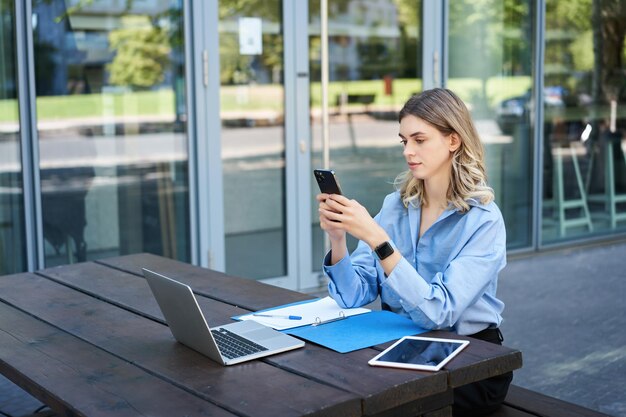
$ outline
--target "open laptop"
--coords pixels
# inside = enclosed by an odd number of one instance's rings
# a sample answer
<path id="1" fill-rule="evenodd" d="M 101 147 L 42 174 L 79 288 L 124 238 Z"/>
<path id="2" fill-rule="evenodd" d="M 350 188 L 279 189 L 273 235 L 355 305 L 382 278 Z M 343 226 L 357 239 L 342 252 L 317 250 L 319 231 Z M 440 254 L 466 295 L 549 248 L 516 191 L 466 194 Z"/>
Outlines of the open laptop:
<path id="1" fill-rule="evenodd" d="M 206 321 L 191 288 L 187 285 L 147 269 L 143 268 L 143 273 L 149 285 L 171 331 L 177 341 L 207 356 L 217 362 L 224 365 L 231 365 L 302 347 L 305 342 L 251 320 L 236 322 L 211 328 Z"/>

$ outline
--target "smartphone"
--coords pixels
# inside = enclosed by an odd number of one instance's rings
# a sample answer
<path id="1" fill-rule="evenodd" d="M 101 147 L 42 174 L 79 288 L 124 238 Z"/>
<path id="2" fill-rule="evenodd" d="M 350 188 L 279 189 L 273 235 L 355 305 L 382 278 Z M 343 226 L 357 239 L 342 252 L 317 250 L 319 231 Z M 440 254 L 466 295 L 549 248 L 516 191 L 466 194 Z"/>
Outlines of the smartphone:
<path id="1" fill-rule="evenodd" d="M 319 169 L 314 169 L 314 175 L 320 189 L 321 193 L 332 194 L 342 194 L 340 186 L 335 174 L 333 170 Z"/>

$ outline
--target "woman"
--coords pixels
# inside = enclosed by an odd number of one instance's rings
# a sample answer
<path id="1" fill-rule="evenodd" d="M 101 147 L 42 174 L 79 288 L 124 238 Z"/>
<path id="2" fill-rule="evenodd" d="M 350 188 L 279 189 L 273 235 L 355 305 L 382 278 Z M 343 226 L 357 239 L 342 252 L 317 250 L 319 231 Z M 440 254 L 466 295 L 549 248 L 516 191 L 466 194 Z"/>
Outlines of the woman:
<path id="1" fill-rule="evenodd" d="M 329 236 L 331 250 L 324 260 L 324 270 L 330 278 L 329 293 L 343 308 L 357 307 L 372 302 L 380 295 L 382 307 L 410 318 L 423 328 L 448 330 L 500 344 L 503 340 L 499 328 L 503 304 L 496 296 L 498 272 L 506 265 L 506 235 L 502 215 L 494 201 L 493 191 L 486 183 L 482 145 L 468 110 L 462 101 L 450 90 L 436 88 L 422 93 L 409 99 L 399 114 L 399 133 L 408 170 L 396 179 L 397 191 L 386 197 L 379 213 L 373 219 L 359 202 L 340 195 L 321 194 L 317 196 L 321 227 Z M 512 377 L 511 373 L 455 390 L 454 416 L 485 415 L 496 409 L 503 400 Z M 358 247 L 349 256 L 346 244 L 346 232 L 360 240 Z"/>

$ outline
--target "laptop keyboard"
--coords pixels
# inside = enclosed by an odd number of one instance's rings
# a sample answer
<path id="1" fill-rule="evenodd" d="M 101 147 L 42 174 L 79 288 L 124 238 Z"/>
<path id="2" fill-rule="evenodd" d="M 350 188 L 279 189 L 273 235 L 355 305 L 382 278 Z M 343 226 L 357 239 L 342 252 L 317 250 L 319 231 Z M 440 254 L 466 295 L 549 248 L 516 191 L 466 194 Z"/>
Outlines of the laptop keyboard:
<path id="1" fill-rule="evenodd" d="M 268 349 L 240 336 L 224 329 L 211 330 L 222 355 L 228 359 L 232 359 L 267 350 Z"/>

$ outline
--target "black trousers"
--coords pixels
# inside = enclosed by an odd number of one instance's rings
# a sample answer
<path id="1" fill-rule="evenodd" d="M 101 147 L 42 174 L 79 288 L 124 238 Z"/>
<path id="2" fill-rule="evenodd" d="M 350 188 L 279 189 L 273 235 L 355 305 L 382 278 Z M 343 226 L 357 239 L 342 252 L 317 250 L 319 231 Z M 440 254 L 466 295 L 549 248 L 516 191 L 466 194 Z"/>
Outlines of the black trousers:
<path id="1" fill-rule="evenodd" d="M 472 417 L 485 416 L 497 410 L 505 399 L 508 389 L 513 377 L 513 372 L 504 374 L 454 389 L 453 417 Z M 503 340 L 502 334 L 499 329 L 486 329 L 478 333 L 468 336 L 501 345 Z"/>

